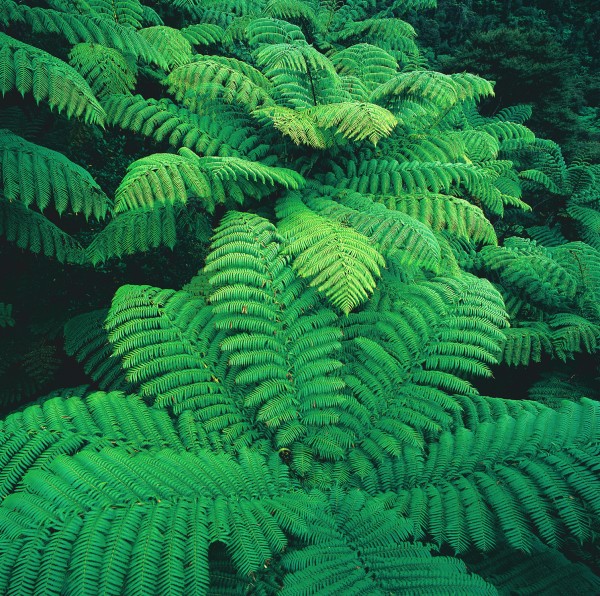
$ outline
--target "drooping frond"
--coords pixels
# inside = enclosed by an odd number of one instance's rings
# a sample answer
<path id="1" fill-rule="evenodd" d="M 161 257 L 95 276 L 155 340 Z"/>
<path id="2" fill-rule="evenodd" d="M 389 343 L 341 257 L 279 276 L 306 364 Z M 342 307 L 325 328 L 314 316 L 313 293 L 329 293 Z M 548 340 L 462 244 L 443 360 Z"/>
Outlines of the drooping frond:
<path id="1" fill-rule="evenodd" d="M 29 209 L 17 201 L 9 201 L 0 196 L 0 235 L 10 242 L 14 242 L 18 247 L 34 253 L 56 258 L 59 262 L 78 263 L 83 263 L 83 252 L 79 243 L 73 238 L 61 230 L 41 214 Z"/>
<path id="2" fill-rule="evenodd" d="M 337 71 L 341 76 L 348 75 L 357 77 L 370 90 L 383 83 L 396 74 L 398 67 L 396 59 L 384 50 L 375 46 L 365 43 L 359 43 L 332 55 L 331 60 Z"/>
<path id="3" fill-rule="evenodd" d="M 176 29 L 162 25 L 139 29 L 138 34 L 142 37 L 163 57 L 167 64 L 169 69 L 173 69 L 186 64 L 190 62 L 192 58 L 192 48 L 190 42 L 182 32 Z"/>
<path id="4" fill-rule="evenodd" d="M 175 69 L 170 73 L 165 82 L 176 99 L 194 111 L 207 99 L 219 98 L 228 103 L 236 103 L 242 105 L 249 111 L 273 103 L 268 91 L 270 84 L 260 72 L 247 65 L 241 71 L 238 67 L 237 61 L 231 59 L 227 61 L 219 60 L 218 57 L 203 56 L 193 62 Z"/>
<path id="5" fill-rule="evenodd" d="M 308 546 L 287 552 L 281 561 L 286 572 L 281 596 L 319 595 L 327 591 L 342 594 L 398 594 L 408 590 L 423 594 L 443 593 L 493 595 L 498 592 L 478 576 L 468 574 L 464 565 L 451 558 L 434 556 L 426 546 L 409 542 L 410 526 L 392 511 L 387 509 L 385 499 L 369 501 L 359 490 L 342 496 L 334 492 L 328 510 L 320 512 L 320 521 L 308 526 L 312 535 Z"/>
<path id="6" fill-rule="evenodd" d="M 136 77 L 129 63 L 120 51 L 97 44 L 89 43 L 82 43 L 74 46 L 69 55 L 70 64 L 84 77 L 98 98 L 102 99 L 113 94 L 122 94 L 129 93 L 135 87 Z"/>
<path id="7" fill-rule="evenodd" d="M 280 185 L 289 189 L 298 189 L 304 181 L 295 171 L 267 166 L 260 163 L 233 157 L 199 157 L 191 151 L 181 148 L 178 155 L 168 154 L 155 154 L 133 162 L 128 168 L 128 172 L 117 190 L 115 200 L 115 210 L 119 212 L 160 203 L 185 203 L 190 195 L 200 198 L 208 211 L 212 211 L 217 203 L 228 201 L 243 202 L 246 196 L 259 197 L 271 191 L 273 186 Z"/>
<path id="8" fill-rule="evenodd" d="M 146 136 L 150 136 L 158 142 L 167 141 L 175 150 L 185 146 L 200 155 L 215 156 L 213 155 L 239 157 L 242 153 L 253 159 L 260 157 L 267 149 L 256 135 L 256 130 L 236 126 L 235 123 L 223 124 L 209 116 L 199 116 L 165 98 L 160 100 L 146 99 L 139 95 L 134 96 L 112 95 L 104 105 L 107 115 L 107 123 L 118 126 Z"/>
<path id="9" fill-rule="evenodd" d="M 225 33 L 222 27 L 209 23 L 197 23 L 180 29 L 181 34 L 187 39 L 192 46 L 206 46 L 216 44 L 222 41 Z"/>
<path id="10" fill-rule="evenodd" d="M 74 357 L 83 367 L 86 373 L 97 383 L 99 388 L 106 391 L 121 390 L 131 390 L 131 386 L 126 381 L 121 359 L 112 354 L 112 347 L 108 340 L 108 334 L 105 328 L 105 323 L 108 312 L 107 308 L 78 315 L 72 319 L 64 326 L 65 350 L 67 354 Z"/>
<path id="11" fill-rule="evenodd" d="M 498 589 L 500 593 L 541 594 L 549 596 L 559 596 L 570 593 L 589 594 L 600 591 L 600 580 L 585 564 L 573 562 L 559 552 L 534 542 L 533 552 L 525 558 L 522 552 L 505 546 L 483 557 L 474 557 L 475 560 L 467 559 L 468 569 L 484 578 Z"/>
<path id="12" fill-rule="evenodd" d="M 261 121 L 271 123 L 279 132 L 288 137 L 297 145 L 303 145 L 317 149 L 326 149 L 331 143 L 331 137 L 318 124 L 315 116 L 311 110 L 297 110 L 282 106 L 270 106 L 252 111 L 252 115 Z"/>
<path id="13" fill-rule="evenodd" d="M 266 44 L 280 44 L 306 41 L 305 37 L 300 27 L 283 20 L 272 18 L 257 18 L 249 21 L 244 28 L 244 36 L 247 40 L 249 45 L 254 48 Z"/>
<path id="14" fill-rule="evenodd" d="M 432 71 L 422 70 L 416 70 L 410 72 L 400 73 L 378 86 L 371 94 L 370 101 L 377 102 L 383 102 L 392 97 L 405 97 L 414 101 L 428 102 L 442 109 L 447 109 L 456 104 L 471 99 L 477 99 L 488 96 L 493 95 L 493 85 L 488 81 L 478 76 L 466 73 L 447 75 Z"/>
<path id="15" fill-rule="evenodd" d="M 148 42 L 129 26 L 120 23 L 111 18 L 106 18 L 90 13 L 78 14 L 37 7 L 31 8 L 22 4 L 21 8 L 25 20 L 32 29 L 33 33 L 56 34 L 66 38 L 69 44 L 88 43 L 96 43 L 119 50 L 124 54 L 130 54 L 147 62 L 155 64 L 162 68 L 166 68 L 166 63 L 164 59 Z"/>
<path id="16" fill-rule="evenodd" d="M 430 443 L 424 455 L 409 446 L 400 460 L 380 470 L 383 481 L 376 490 L 396 490 L 393 483 L 400 482 L 406 487 L 397 496 L 398 513 L 412 519 L 418 536 L 430 535 L 437 544 L 448 543 L 458 552 L 465 552 L 472 544 L 481 550 L 489 550 L 496 544 L 498 528 L 510 546 L 528 552 L 532 550 L 536 534 L 547 544 L 556 547 L 566 532 L 583 541 L 590 533 L 589 518 L 599 508 L 595 495 L 600 488 L 600 479 L 594 469 L 593 448 L 586 445 L 600 432 L 597 423 L 586 418 L 598 407 L 588 401 L 584 406 L 570 403 L 562 413 L 547 408 L 535 414 L 524 412 L 516 417 L 505 416 L 492 423 L 480 423 L 474 432 L 465 428 L 441 435 L 438 441 Z"/>
<path id="17" fill-rule="evenodd" d="M 255 57 L 257 64 L 265 69 L 267 76 L 273 76 L 282 71 L 298 72 L 311 77 L 320 70 L 326 73 L 335 74 L 334 66 L 329 59 L 312 46 L 304 41 L 296 41 L 292 43 L 263 44 L 255 52 Z"/>
<path id="18" fill-rule="evenodd" d="M 68 209 L 74 213 L 83 213 L 87 219 L 92 215 L 98 219 L 104 218 L 109 207 L 109 200 L 90 174 L 82 167 L 72 162 L 62 154 L 29 142 L 7 130 L 0 130 L 0 166 L 2 174 L 2 187 L 4 195 L 8 200 L 17 200 L 25 206 L 35 205 L 41 212 L 51 204 L 60 215 Z"/>
<path id="19" fill-rule="evenodd" d="M 87 3 L 92 12 L 112 20 L 119 25 L 135 29 L 140 29 L 143 16 L 143 4 L 138 0 L 82 0 Z"/>
<path id="20" fill-rule="evenodd" d="M 147 251 L 160 246 L 165 246 L 171 249 L 175 246 L 177 236 L 176 227 L 177 208 L 169 202 L 149 207 L 142 207 L 125 211 L 111 220 L 105 228 L 96 235 L 91 243 L 85 250 L 87 259 L 95 265 L 113 258 Z"/>
<path id="21" fill-rule="evenodd" d="M 300 276 L 310 279 L 312 285 L 325 294 L 331 303 L 347 314 L 357 306 L 366 300 L 375 287 L 375 278 L 380 276 L 380 269 L 385 263 L 381 255 L 364 235 L 342 225 L 318 215 L 308 208 L 297 198 L 289 197 L 279 210 L 285 215 L 280 224 L 280 230 L 289 237 L 290 243 L 285 252 L 294 256 L 293 267 Z"/>
<path id="22" fill-rule="evenodd" d="M 0 31 L 0 92 L 3 96 L 14 88 L 22 95 L 31 93 L 37 102 L 47 101 L 50 107 L 60 113 L 64 112 L 67 117 L 81 117 L 85 122 L 102 124 L 105 116 L 104 111 L 84 78 L 68 64 L 44 51 L 12 38 Z"/>
<path id="23" fill-rule="evenodd" d="M 479 243 L 497 245 L 497 240 L 495 230 L 480 208 L 462 199 L 450 196 L 431 193 L 421 194 L 402 194 L 398 196 L 376 196 L 375 199 L 390 209 L 398 210 L 426 224 L 436 231 L 446 230 L 459 238 Z"/>

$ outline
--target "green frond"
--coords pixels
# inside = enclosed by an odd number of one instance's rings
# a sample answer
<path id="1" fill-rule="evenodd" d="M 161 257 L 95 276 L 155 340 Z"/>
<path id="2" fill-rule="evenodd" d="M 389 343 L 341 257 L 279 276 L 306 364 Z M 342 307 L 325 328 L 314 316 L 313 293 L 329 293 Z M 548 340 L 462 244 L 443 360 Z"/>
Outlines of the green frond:
<path id="1" fill-rule="evenodd" d="M 363 102 L 342 102 L 326 105 L 319 105 L 309 109 L 318 126 L 328 129 L 334 127 L 344 137 L 351 140 L 361 141 L 367 139 L 375 145 L 383 137 L 390 135 L 398 122 L 392 113 L 385 109 L 374 104 Z"/>
<path id="2" fill-rule="evenodd" d="M 314 26 L 318 16 L 308 2 L 299 0 L 268 0 L 263 10 L 264 14 L 279 20 L 283 20 L 288 22 L 293 21 L 299 21 Z"/>
<path id="3" fill-rule="evenodd" d="M 550 596 L 560 596 L 566 593 L 593 593 L 600 590 L 600 580 L 585 564 L 572 562 L 559 552 L 539 544 L 534 544 L 534 551 L 526 558 L 521 551 L 507 548 L 501 548 L 472 562 L 467 562 L 468 569 L 483 577 L 502 593 L 516 593 L 525 595 L 542 594 Z"/>
<path id="4" fill-rule="evenodd" d="M 209 23 L 197 23 L 180 29 L 181 34 L 185 37 L 192 46 L 206 46 L 216 44 L 222 41 L 225 34 L 223 28 L 217 25 Z"/>
<path id="5" fill-rule="evenodd" d="M 404 266 L 418 265 L 434 272 L 438 270 L 441 255 L 439 245 L 435 236 L 427 226 L 399 211 L 389 209 L 357 193 L 350 193 L 349 197 L 341 197 L 341 204 L 325 197 L 312 199 L 307 204 L 319 214 L 349 226 L 368 237 L 386 259 L 391 259 Z"/>
<path id="6" fill-rule="evenodd" d="M 325 149 L 331 144 L 331 140 L 327 134 L 321 129 L 313 112 L 309 110 L 296 110 L 282 106 L 270 106 L 252 111 L 252 115 L 261 121 L 265 121 L 270 123 L 280 132 L 291 139 L 296 145 L 303 145 L 317 149 Z"/>
<path id="7" fill-rule="evenodd" d="M 430 103 L 434 106 L 446 110 L 460 102 L 493 95 L 493 85 L 488 81 L 475 75 L 464 73 L 448 75 L 426 70 L 417 70 L 409 72 L 400 73 L 375 88 L 369 100 L 377 103 L 385 101 L 389 98 L 405 97 L 414 101 Z"/>
<path id="8" fill-rule="evenodd" d="M 170 73 L 165 82 L 170 92 L 181 102 L 194 111 L 207 99 L 220 98 L 227 103 L 235 103 L 240 104 L 250 111 L 273 103 L 268 90 L 270 83 L 258 72 L 248 66 L 242 72 L 238 68 L 237 61 L 233 62 L 231 59 L 227 62 L 208 56 L 203 56 L 192 62 L 175 69 Z"/>
<path id="9" fill-rule="evenodd" d="M 96 235 L 91 243 L 85 250 L 87 259 L 94 265 L 104 262 L 112 258 L 143 252 L 163 245 L 173 250 L 177 237 L 177 210 L 170 202 L 157 205 L 128 210 L 120 213 L 109 222 L 107 226 Z"/>
<path id="10" fill-rule="evenodd" d="M 570 411 L 558 412 L 547 408 L 536 413 L 523 412 L 516 417 L 503 416 L 494 423 L 480 423 L 475 431 L 460 428 L 452 434 L 443 433 L 437 442 L 430 443 L 425 458 L 408 446 L 401 463 L 393 464 L 394 468 L 383 473 L 384 483 L 379 489 L 393 489 L 389 482 L 394 477 L 406 487 L 395 496 L 399 514 L 412 519 L 418 536 L 430 535 L 439 544 L 447 543 L 458 552 L 465 552 L 473 543 L 479 550 L 491 550 L 498 539 L 495 528 L 499 530 L 511 547 L 530 553 L 538 535 L 546 544 L 556 547 L 566 532 L 583 541 L 589 534 L 589 517 L 598 508 L 592 495 L 600 480 L 592 470 L 593 458 L 586 444 L 598 431 L 597 424 L 577 438 L 589 412 L 586 408 L 571 403 Z M 564 416 L 574 416 L 567 424 Z"/>
<path id="11" fill-rule="evenodd" d="M 481 266 L 494 274 L 503 287 L 509 288 L 511 293 L 527 297 L 528 301 L 532 304 L 553 309 L 567 306 L 573 302 L 577 289 L 577 283 L 570 273 L 554 260 L 548 250 L 538 246 L 534 242 L 518 238 L 506 239 L 504 247 L 485 246 L 479 253 Z"/>
<path id="12" fill-rule="evenodd" d="M 357 78 L 370 90 L 383 83 L 396 74 L 398 67 L 396 59 L 384 50 L 375 46 L 365 43 L 360 43 L 349 47 L 331 56 L 331 62 L 341 76 L 353 76 Z"/>
<path id="13" fill-rule="evenodd" d="M 501 192 L 493 183 L 498 174 L 471 164 L 411 161 L 400 162 L 394 159 L 374 159 L 361 161 L 357 167 L 355 162 L 348 163 L 346 172 L 333 172 L 326 175 L 323 181 L 329 185 L 362 193 L 393 195 L 424 193 L 451 193 L 454 186 L 462 188 L 486 209 L 492 214 L 502 215 L 504 209 Z"/>
<path id="14" fill-rule="evenodd" d="M 169 69 L 174 69 L 189 63 L 192 59 L 192 47 L 190 42 L 184 34 L 180 30 L 162 25 L 139 29 L 138 34 L 147 41 L 150 46 L 154 48 L 163 58 L 167 64 Z"/>
<path id="15" fill-rule="evenodd" d="M 267 44 L 282 44 L 306 41 L 305 37 L 300 27 L 284 20 L 273 18 L 257 18 L 249 21 L 246 25 L 244 31 L 244 36 L 247 40 L 250 47 L 255 48 Z"/>
<path id="16" fill-rule="evenodd" d="M 143 19 L 143 4 L 138 0 L 85 0 L 93 13 L 104 16 L 105 18 L 109 19 L 122 26 L 137 29 L 141 28 L 141 23 Z"/>
<path id="17" fill-rule="evenodd" d="M 199 157 L 191 151 L 181 148 L 178 155 L 168 154 L 157 154 L 137 160 L 130 165 L 127 173 L 116 192 L 115 201 L 116 213 L 142 207 L 150 207 L 156 203 L 186 203 L 188 196 L 194 196 L 202 200 L 206 210 L 212 211 L 217 203 L 222 203 L 227 200 L 242 203 L 247 196 L 258 197 L 271 192 L 273 186 L 278 185 L 291 189 L 298 189 L 304 181 L 295 171 L 267 166 L 260 163 L 233 157 Z"/>
<path id="18" fill-rule="evenodd" d="M 454 559 L 432 555 L 431 550 L 426 546 L 410 543 L 407 539 L 410 533 L 409 525 L 391 511 L 386 509 L 384 499 L 368 502 L 358 490 L 340 497 L 334 493 L 331 498 L 330 511 L 323 512 L 313 530 L 315 536 L 307 546 L 286 552 L 281 563 L 287 571 L 281 593 L 286 596 L 313 595 L 326 593 L 363 594 L 401 593 L 407 590 L 424 594 L 445 593 L 475 593 L 483 595 L 492 595 L 498 592 L 478 576 L 468 574 L 465 566 Z"/>
<path id="19" fill-rule="evenodd" d="M 523 322 L 518 326 L 505 330 L 506 342 L 503 348 L 502 361 L 510 366 L 517 366 L 521 365 L 526 366 L 534 362 L 541 362 L 543 356 L 553 354 L 554 350 L 552 343 L 552 338 L 551 331 L 547 323 L 534 321 L 532 322 Z"/>
<path id="20" fill-rule="evenodd" d="M 70 12 L 64 12 L 37 7 L 32 8 L 25 6 L 21 7 L 26 21 L 34 33 L 51 34 L 56 34 L 65 38 L 70 44 L 87 43 L 97 43 L 120 51 L 125 55 L 130 54 L 146 62 L 155 64 L 161 68 L 166 68 L 166 63 L 163 57 L 142 37 L 130 26 L 119 22 L 114 18 L 115 14 L 113 3 L 107 6 L 111 18 L 102 17 L 93 12 L 77 14 Z"/>
<path id="21" fill-rule="evenodd" d="M 238 157 L 243 153 L 252 158 L 261 157 L 264 152 L 264 144 L 261 145 L 254 130 L 217 122 L 209 116 L 199 116 L 165 98 L 160 100 L 146 99 L 139 95 L 113 95 L 103 104 L 107 114 L 107 123 L 153 138 L 157 142 L 167 141 L 175 149 L 186 147 L 201 155 L 214 156 L 213 155 Z"/>
<path id="22" fill-rule="evenodd" d="M 495 230 L 480 208 L 462 199 L 450 196 L 430 193 L 422 194 L 402 194 L 398 196 L 375 196 L 374 198 L 390 209 L 400 211 L 429 226 L 435 231 L 446 230 L 460 239 L 469 240 L 479 243 L 497 245 L 497 240 Z"/>
<path id="23" fill-rule="evenodd" d="M 0 196 L 0 235 L 10 242 L 14 242 L 18 247 L 36 253 L 55 258 L 60 262 L 83 263 L 83 252 L 79 243 L 73 238 L 61 230 L 41 214 L 27 208 L 18 201 L 10 201 Z"/>
<path id="24" fill-rule="evenodd" d="M 23 95 L 31 93 L 36 102 L 47 101 L 49 106 L 60 113 L 64 112 L 67 117 L 78 117 L 89 123 L 102 124 L 105 116 L 104 111 L 84 78 L 73 68 L 61 60 L 39 49 L 12 38 L 0 31 L 0 92 L 3 96 L 14 89 Z"/>
<path id="25" fill-rule="evenodd" d="M 0 166 L 2 173 L 2 189 L 5 197 L 10 201 L 17 201 L 26 207 L 34 204 L 41 212 L 51 204 L 60 215 L 68 210 L 74 213 L 83 213 L 87 219 L 92 215 L 98 219 L 104 218 L 110 206 L 109 199 L 87 171 L 60 153 L 29 142 L 7 130 L 0 130 Z"/>
<path id="26" fill-rule="evenodd" d="M 69 55 L 70 64 L 84 77 L 98 98 L 103 99 L 113 94 L 127 94 L 135 87 L 136 76 L 130 65 L 120 51 L 97 44 L 88 43 L 74 45 Z"/>
<path id="27" fill-rule="evenodd" d="M 335 70 L 331 61 L 312 46 L 304 41 L 296 41 L 289 43 L 263 44 L 254 53 L 258 66 L 263 67 L 267 76 L 273 76 L 280 71 L 290 71 L 312 76 L 319 71 L 323 71 L 328 74 L 335 75 Z"/>
<path id="28" fill-rule="evenodd" d="M 128 390 L 132 388 L 125 379 L 125 372 L 122 367 L 122 360 L 112 355 L 112 347 L 108 339 L 108 334 L 104 326 L 108 312 L 107 308 L 82 314 L 71 319 L 64 327 L 65 351 L 69 356 L 73 356 L 83 367 L 85 371 L 97 384 L 99 388 L 106 391 L 121 390 Z"/>
<path id="29" fill-rule="evenodd" d="M 286 204 L 287 216 L 280 222 L 280 230 L 290 238 L 290 243 L 286 248 L 286 253 L 294 256 L 293 267 L 300 276 L 311 279 L 310 284 L 325 294 L 331 303 L 342 310 L 346 314 L 365 301 L 375 288 L 375 278 L 380 276 L 380 269 L 385 263 L 382 257 L 365 236 L 351 229 L 316 214 L 308 208 L 298 199 L 288 198 Z M 292 200 L 294 208 L 289 207 Z"/>

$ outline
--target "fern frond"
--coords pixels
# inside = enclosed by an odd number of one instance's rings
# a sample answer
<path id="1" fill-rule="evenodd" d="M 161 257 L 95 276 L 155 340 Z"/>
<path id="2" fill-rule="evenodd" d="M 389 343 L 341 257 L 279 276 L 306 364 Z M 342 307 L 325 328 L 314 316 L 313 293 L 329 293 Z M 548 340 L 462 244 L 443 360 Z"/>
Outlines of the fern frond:
<path id="1" fill-rule="evenodd" d="M 177 212 L 173 205 L 169 203 L 156 205 L 128 210 L 119 214 L 109 222 L 107 226 L 95 236 L 92 242 L 85 250 L 87 259 L 94 265 L 105 262 L 111 258 L 143 252 L 163 245 L 173 250 L 177 237 L 176 224 Z"/>
<path id="2" fill-rule="evenodd" d="M 31 92 L 36 102 L 47 101 L 49 106 L 60 113 L 64 112 L 68 118 L 79 117 L 89 123 L 102 124 L 105 116 L 104 111 L 84 78 L 65 62 L 39 49 L 12 38 L 0 31 L 0 92 L 4 95 L 15 88 L 22 96 Z"/>
<path id="3" fill-rule="evenodd" d="M 32 8 L 23 5 L 24 16 L 26 21 L 34 33 L 50 33 L 62 36 L 71 44 L 86 43 L 97 43 L 120 51 L 125 55 L 130 54 L 146 62 L 155 64 L 161 68 L 166 68 L 166 63 L 164 59 L 148 42 L 129 26 L 120 23 L 113 18 L 107 18 L 92 13 L 82 14 L 77 14 L 36 7 Z M 115 14 L 112 8 L 108 6 L 109 13 L 111 17 Z"/>
<path id="4" fill-rule="evenodd" d="M 441 256 L 438 241 L 427 226 L 399 211 L 393 211 L 357 193 L 352 193 L 347 197 L 342 197 L 341 204 L 323 197 L 309 200 L 308 205 L 321 215 L 352 227 L 372 240 L 379 251 L 386 259 L 391 258 L 402 265 L 411 266 L 416 264 L 435 272 L 438 268 Z"/>
<path id="5" fill-rule="evenodd" d="M 305 145 L 317 149 L 326 149 L 332 141 L 327 134 L 320 128 L 314 115 L 310 110 L 296 110 L 282 106 L 270 106 L 252 111 L 253 116 L 262 121 L 270 122 L 279 132 L 288 137 L 297 145 Z"/>
<path id="6" fill-rule="evenodd" d="M 327 296 L 331 303 L 347 314 L 368 298 L 375 288 L 375 278 L 380 276 L 380 269 L 385 263 L 382 257 L 365 236 L 316 214 L 308 208 L 298 199 L 288 198 L 286 210 L 290 214 L 281 221 L 280 228 L 291 240 L 285 252 L 294 256 L 293 267 L 300 276 L 311 279 L 311 285 L 316 287 Z M 288 204 L 293 201 L 293 208 Z"/>
<path id="7" fill-rule="evenodd" d="M 415 219 L 426 224 L 435 231 L 446 230 L 460 239 L 469 240 L 478 243 L 497 245 L 497 240 L 495 230 L 480 208 L 471 204 L 465 200 L 450 196 L 428 193 L 426 194 L 403 194 L 399 196 L 375 196 L 374 198 L 391 209 L 405 213 Z"/>
<path id="8" fill-rule="evenodd" d="M 216 122 L 209 116 L 202 117 L 165 99 L 146 99 L 139 95 L 133 96 L 128 95 L 124 96 L 113 95 L 104 104 L 107 115 L 107 123 L 153 138 L 158 142 L 166 141 L 174 148 L 186 147 L 201 155 L 230 157 L 239 157 L 242 153 L 247 154 L 250 158 L 261 157 L 264 152 L 264 146 L 256 136 L 256 131 L 248 128 L 236 127 L 235 123 L 224 125 L 221 121 Z"/>
<path id="9" fill-rule="evenodd" d="M 151 206 L 155 203 L 185 203 L 190 194 L 205 201 L 205 207 L 209 212 L 214 209 L 215 204 L 231 200 L 242 203 L 246 196 L 258 197 L 269 192 L 272 186 L 280 185 L 285 188 L 298 189 L 304 180 L 292 170 L 267 166 L 260 163 L 232 157 L 199 157 L 191 151 L 181 148 L 178 155 L 166 154 L 157 154 L 138 160 L 129 166 L 128 172 L 117 190 L 115 200 L 115 210 L 119 212 L 142 207 Z"/>
<path id="10" fill-rule="evenodd" d="M 216 44 L 222 41 L 225 34 L 225 32 L 221 26 L 208 23 L 197 23 L 180 29 L 181 34 L 185 37 L 192 46 L 206 46 Z"/>
<path id="11" fill-rule="evenodd" d="M 298 26 L 283 20 L 272 18 L 257 18 L 249 21 L 244 28 L 244 36 L 247 40 L 250 47 L 255 48 L 265 44 L 282 44 L 306 41 L 305 37 L 302 31 Z"/>
<path id="12" fill-rule="evenodd" d="M 192 60 L 192 47 L 190 42 L 184 34 L 180 30 L 162 25 L 139 29 L 138 34 L 147 41 L 150 46 L 156 49 L 157 53 L 161 55 L 166 62 L 169 70 L 179 67 L 188 63 Z"/>
<path id="13" fill-rule="evenodd" d="M 229 103 L 239 103 L 249 111 L 274 103 L 268 92 L 270 84 L 259 72 L 246 65 L 243 71 L 239 71 L 237 61 L 224 62 L 213 57 L 204 56 L 195 61 L 175 69 L 170 73 L 165 82 L 169 87 L 169 92 L 191 109 L 196 111 L 196 107 L 205 98 L 213 99 L 218 97 Z"/>
<path id="14" fill-rule="evenodd" d="M 104 218 L 110 205 L 109 200 L 90 174 L 82 167 L 72 162 L 62 154 L 29 142 L 7 130 L 0 130 L 0 166 L 2 173 L 2 183 L 4 195 L 8 200 L 17 200 L 25 206 L 35 205 L 41 212 L 51 203 L 60 215 L 68 209 L 75 213 L 81 212 L 88 218 L 93 215 L 97 219 Z"/>
<path id="15" fill-rule="evenodd" d="M 341 102 L 327 105 L 321 105 L 311 108 L 310 112 L 318 125 L 326 129 L 334 127 L 344 137 L 352 140 L 361 141 L 367 139 L 375 145 L 383 137 L 390 135 L 398 122 L 392 113 L 385 109 L 374 104 L 362 102 Z"/>
<path id="16" fill-rule="evenodd" d="M 377 103 L 384 101 L 391 97 L 405 97 L 414 101 L 429 102 L 435 106 L 446 110 L 460 102 L 472 99 L 479 99 L 493 94 L 493 86 L 490 82 L 475 75 L 464 73 L 449 75 L 423 70 L 414 71 L 398 74 L 375 88 L 369 100 Z"/>
<path id="17" fill-rule="evenodd" d="M 61 230 L 42 215 L 29 209 L 17 201 L 10 201 L 0 197 L 0 236 L 4 236 L 9 242 L 13 242 L 20 248 L 25 249 L 37 254 L 41 253 L 48 257 L 55 257 L 59 262 L 78 263 L 83 263 L 83 255 L 82 248 L 76 240 Z"/>
<path id="18" fill-rule="evenodd" d="M 108 334 L 104 326 L 108 311 L 104 309 L 90 312 L 74 317 L 64 326 L 65 350 L 68 355 L 74 357 L 83 367 L 86 373 L 97 383 L 99 388 L 105 391 L 127 390 L 131 391 L 132 387 L 127 383 L 120 359 L 112 355 L 112 347 L 108 340 Z"/>
<path id="19" fill-rule="evenodd" d="M 365 43 L 361 43 L 349 47 L 333 55 L 331 60 L 337 71 L 342 76 L 346 75 L 357 77 L 370 90 L 383 83 L 396 74 L 398 67 L 396 59 L 384 50 L 375 46 Z"/>
<path id="20" fill-rule="evenodd" d="M 102 100 L 113 94 L 123 94 L 128 93 L 135 87 L 136 77 L 126 59 L 120 51 L 97 44 L 75 44 L 69 55 L 70 64 L 84 77 L 97 97 Z"/>

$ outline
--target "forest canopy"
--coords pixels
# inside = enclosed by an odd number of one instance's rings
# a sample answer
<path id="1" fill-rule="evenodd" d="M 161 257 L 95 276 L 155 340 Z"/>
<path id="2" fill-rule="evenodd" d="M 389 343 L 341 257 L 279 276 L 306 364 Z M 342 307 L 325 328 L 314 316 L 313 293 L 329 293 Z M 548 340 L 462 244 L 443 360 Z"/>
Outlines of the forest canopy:
<path id="1" fill-rule="evenodd" d="M 0 593 L 9 595 L 208 594 L 590 594 L 600 592 L 600 409 L 598 388 L 600 337 L 600 175 L 591 36 L 597 14 L 585 2 L 557 3 L 553 10 L 515 3 L 416 0 L 75 0 L 3 0 L 0 7 L 0 234 L 2 288 L 0 304 Z M 572 54 L 557 53 L 565 38 L 574 41 Z"/>

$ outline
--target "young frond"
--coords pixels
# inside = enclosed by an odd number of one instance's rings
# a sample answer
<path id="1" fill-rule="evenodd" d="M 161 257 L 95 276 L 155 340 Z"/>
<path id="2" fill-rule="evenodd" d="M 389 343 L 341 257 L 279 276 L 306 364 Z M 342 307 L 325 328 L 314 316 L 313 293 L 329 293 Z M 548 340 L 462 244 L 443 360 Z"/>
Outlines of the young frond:
<path id="1" fill-rule="evenodd" d="M 0 155 L 1 187 L 4 195 L 9 201 L 17 200 L 26 207 L 34 204 L 41 212 L 51 204 L 60 215 L 68 209 L 74 213 L 83 213 L 87 219 L 92 216 L 98 219 L 104 218 L 110 206 L 109 200 L 90 174 L 82 167 L 72 162 L 62 154 L 30 142 L 6 130 L 0 130 Z"/>
<path id="2" fill-rule="evenodd" d="M 223 28 L 217 25 L 209 23 L 197 23 L 180 29 L 181 34 L 185 37 L 192 46 L 207 46 L 216 44 L 222 41 L 225 34 Z"/>
<path id="3" fill-rule="evenodd" d="M 299 199 L 290 197 L 286 202 L 286 210 L 289 214 L 281 221 L 280 228 L 290 239 L 290 243 L 286 248 L 286 253 L 293 255 L 293 267 L 300 276 L 311 279 L 310 284 L 322 291 L 332 304 L 347 314 L 366 300 L 376 287 L 375 278 L 380 276 L 380 268 L 385 265 L 383 258 L 364 235 L 318 215 L 305 206 Z M 290 202 L 294 203 L 294 209 L 290 207 Z"/>
<path id="4" fill-rule="evenodd" d="M 0 31 L 0 92 L 3 96 L 14 89 L 22 95 L 31 93 L 36 102 L 47 101 L 50 107 L 67 116 L 81 118 L 87 123 L 103 124 L 105 113 L 85 79 L 73 68 L 61 60 L 39 49 L 12 38 Z"/>
<path id="5" fill-rule="evenodd" d="M 376 146 L 381 138 L 390 135 L 397 124 L 397 121 L 393 114 L 384 108 L 371 103 L 361 102 L 342 102 L 315 106 L 310 111 L 318 126 L 328 129 L 334 127 L 344 137 L 352 140 L 361 141 L 367 139 Z"/>

